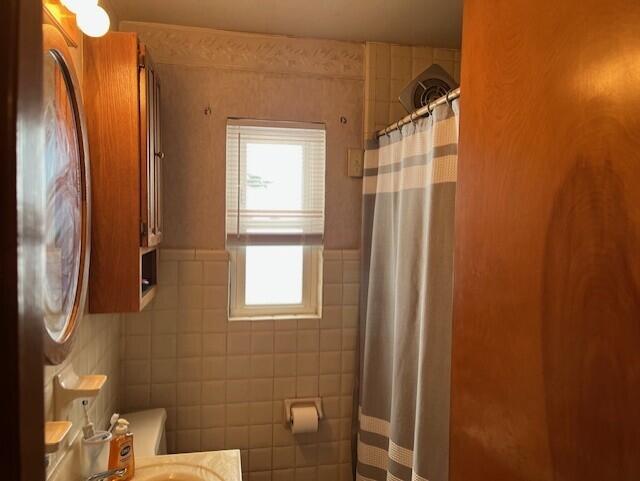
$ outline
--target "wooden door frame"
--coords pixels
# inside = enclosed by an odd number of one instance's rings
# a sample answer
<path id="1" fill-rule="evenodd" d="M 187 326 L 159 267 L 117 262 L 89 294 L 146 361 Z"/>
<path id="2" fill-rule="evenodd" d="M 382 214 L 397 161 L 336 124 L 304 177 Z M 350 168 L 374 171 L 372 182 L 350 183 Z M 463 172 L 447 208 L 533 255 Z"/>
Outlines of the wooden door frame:
<path id="1" fill-rule="evenodd" d="M 21 481 L 44 480 L 42 323 L 40 305 L 41 277 L 43 200 L 42 185 L 35 176 L 41 175 L 43 136 L 41 127 L 42 13 L 40 0 L 4 0 L 0 17 L 0 63 L 3 67 L 0 76 L 0 229 L 0 360 L 3 374 L 3 391 L 0 404 L 3 413 L 1 427 L 4 439 L 0 451 L 3 478 Z"/>

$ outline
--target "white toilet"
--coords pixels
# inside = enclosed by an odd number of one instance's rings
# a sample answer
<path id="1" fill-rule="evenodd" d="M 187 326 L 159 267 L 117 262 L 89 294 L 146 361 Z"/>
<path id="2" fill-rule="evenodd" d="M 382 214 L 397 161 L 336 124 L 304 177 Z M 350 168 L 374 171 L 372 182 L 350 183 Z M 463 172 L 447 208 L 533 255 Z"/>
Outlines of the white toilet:
<path id="1" fill-rule="evenodd" d="M 130 422 L 129 429 L 134 435 L 134 452 L 136 457 L 144 457 L 167 454 L 165 426 L 167 414 L 165 408 L 147 410 L 122 414 L 121 417 Z"/>

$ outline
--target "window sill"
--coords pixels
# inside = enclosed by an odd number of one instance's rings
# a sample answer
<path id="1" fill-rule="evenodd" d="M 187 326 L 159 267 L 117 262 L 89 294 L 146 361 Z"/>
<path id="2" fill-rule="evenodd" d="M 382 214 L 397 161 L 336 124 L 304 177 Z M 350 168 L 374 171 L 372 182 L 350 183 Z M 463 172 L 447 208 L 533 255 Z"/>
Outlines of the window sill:
<path id="1" fill-rule="evenodd" d="M 318 320 L 322 318 L 322 313 L 300 314 L 293 314 L 271 315 L 258 315 L 250 316 L 252 315 L 229 316 L 228 319 L 229 322 L 241 321 L 264 321 L 291 320 L 308 320 L 306 319 Z"/>

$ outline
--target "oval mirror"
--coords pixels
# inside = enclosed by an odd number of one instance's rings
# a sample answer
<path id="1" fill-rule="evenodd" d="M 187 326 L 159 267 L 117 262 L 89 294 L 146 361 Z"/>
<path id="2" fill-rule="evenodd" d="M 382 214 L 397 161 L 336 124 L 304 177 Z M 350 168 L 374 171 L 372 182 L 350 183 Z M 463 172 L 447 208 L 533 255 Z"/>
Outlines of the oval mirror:
<path id="1" fill-rule="evenodd" d="M 90 197 L 89 162 L 81 95 L 77 78 L 68 47 L 61 33 L 52 26 L 45 25 L 43 31 L 43 98 L 45 141 L 44 157 L 46 202 L 44 229 L 46 245 L 43 301 L 44 305 L 44 350 L 47 361 L 52 364 L 60 364 L 70 352 L 74 336 L 84 311 L 88 275 L 90 240 Z"/>

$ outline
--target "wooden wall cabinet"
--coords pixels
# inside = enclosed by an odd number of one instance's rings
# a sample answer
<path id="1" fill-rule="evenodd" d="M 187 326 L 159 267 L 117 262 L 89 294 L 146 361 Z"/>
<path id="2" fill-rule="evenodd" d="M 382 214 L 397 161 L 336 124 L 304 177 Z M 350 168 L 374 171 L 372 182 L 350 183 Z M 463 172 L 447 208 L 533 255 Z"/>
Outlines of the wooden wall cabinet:
<path id="1" fill-rule="evenodd" d="M 92 248 L 89 291 L 89 311 L 93 313 L 134 312 L 143 309 L 154 296 L 156 284 L 157 247 L 162 239 L 162 220 L 161 191 L 163 158 L 159 118 L 160 104 L 160 88 L 159 79 L 149 53 L 139 41 L 135 33 L 112 32 L 101 38 L 84 38 L 84 89 L 91 161 L 93 175 L 92 186 Z"/>

